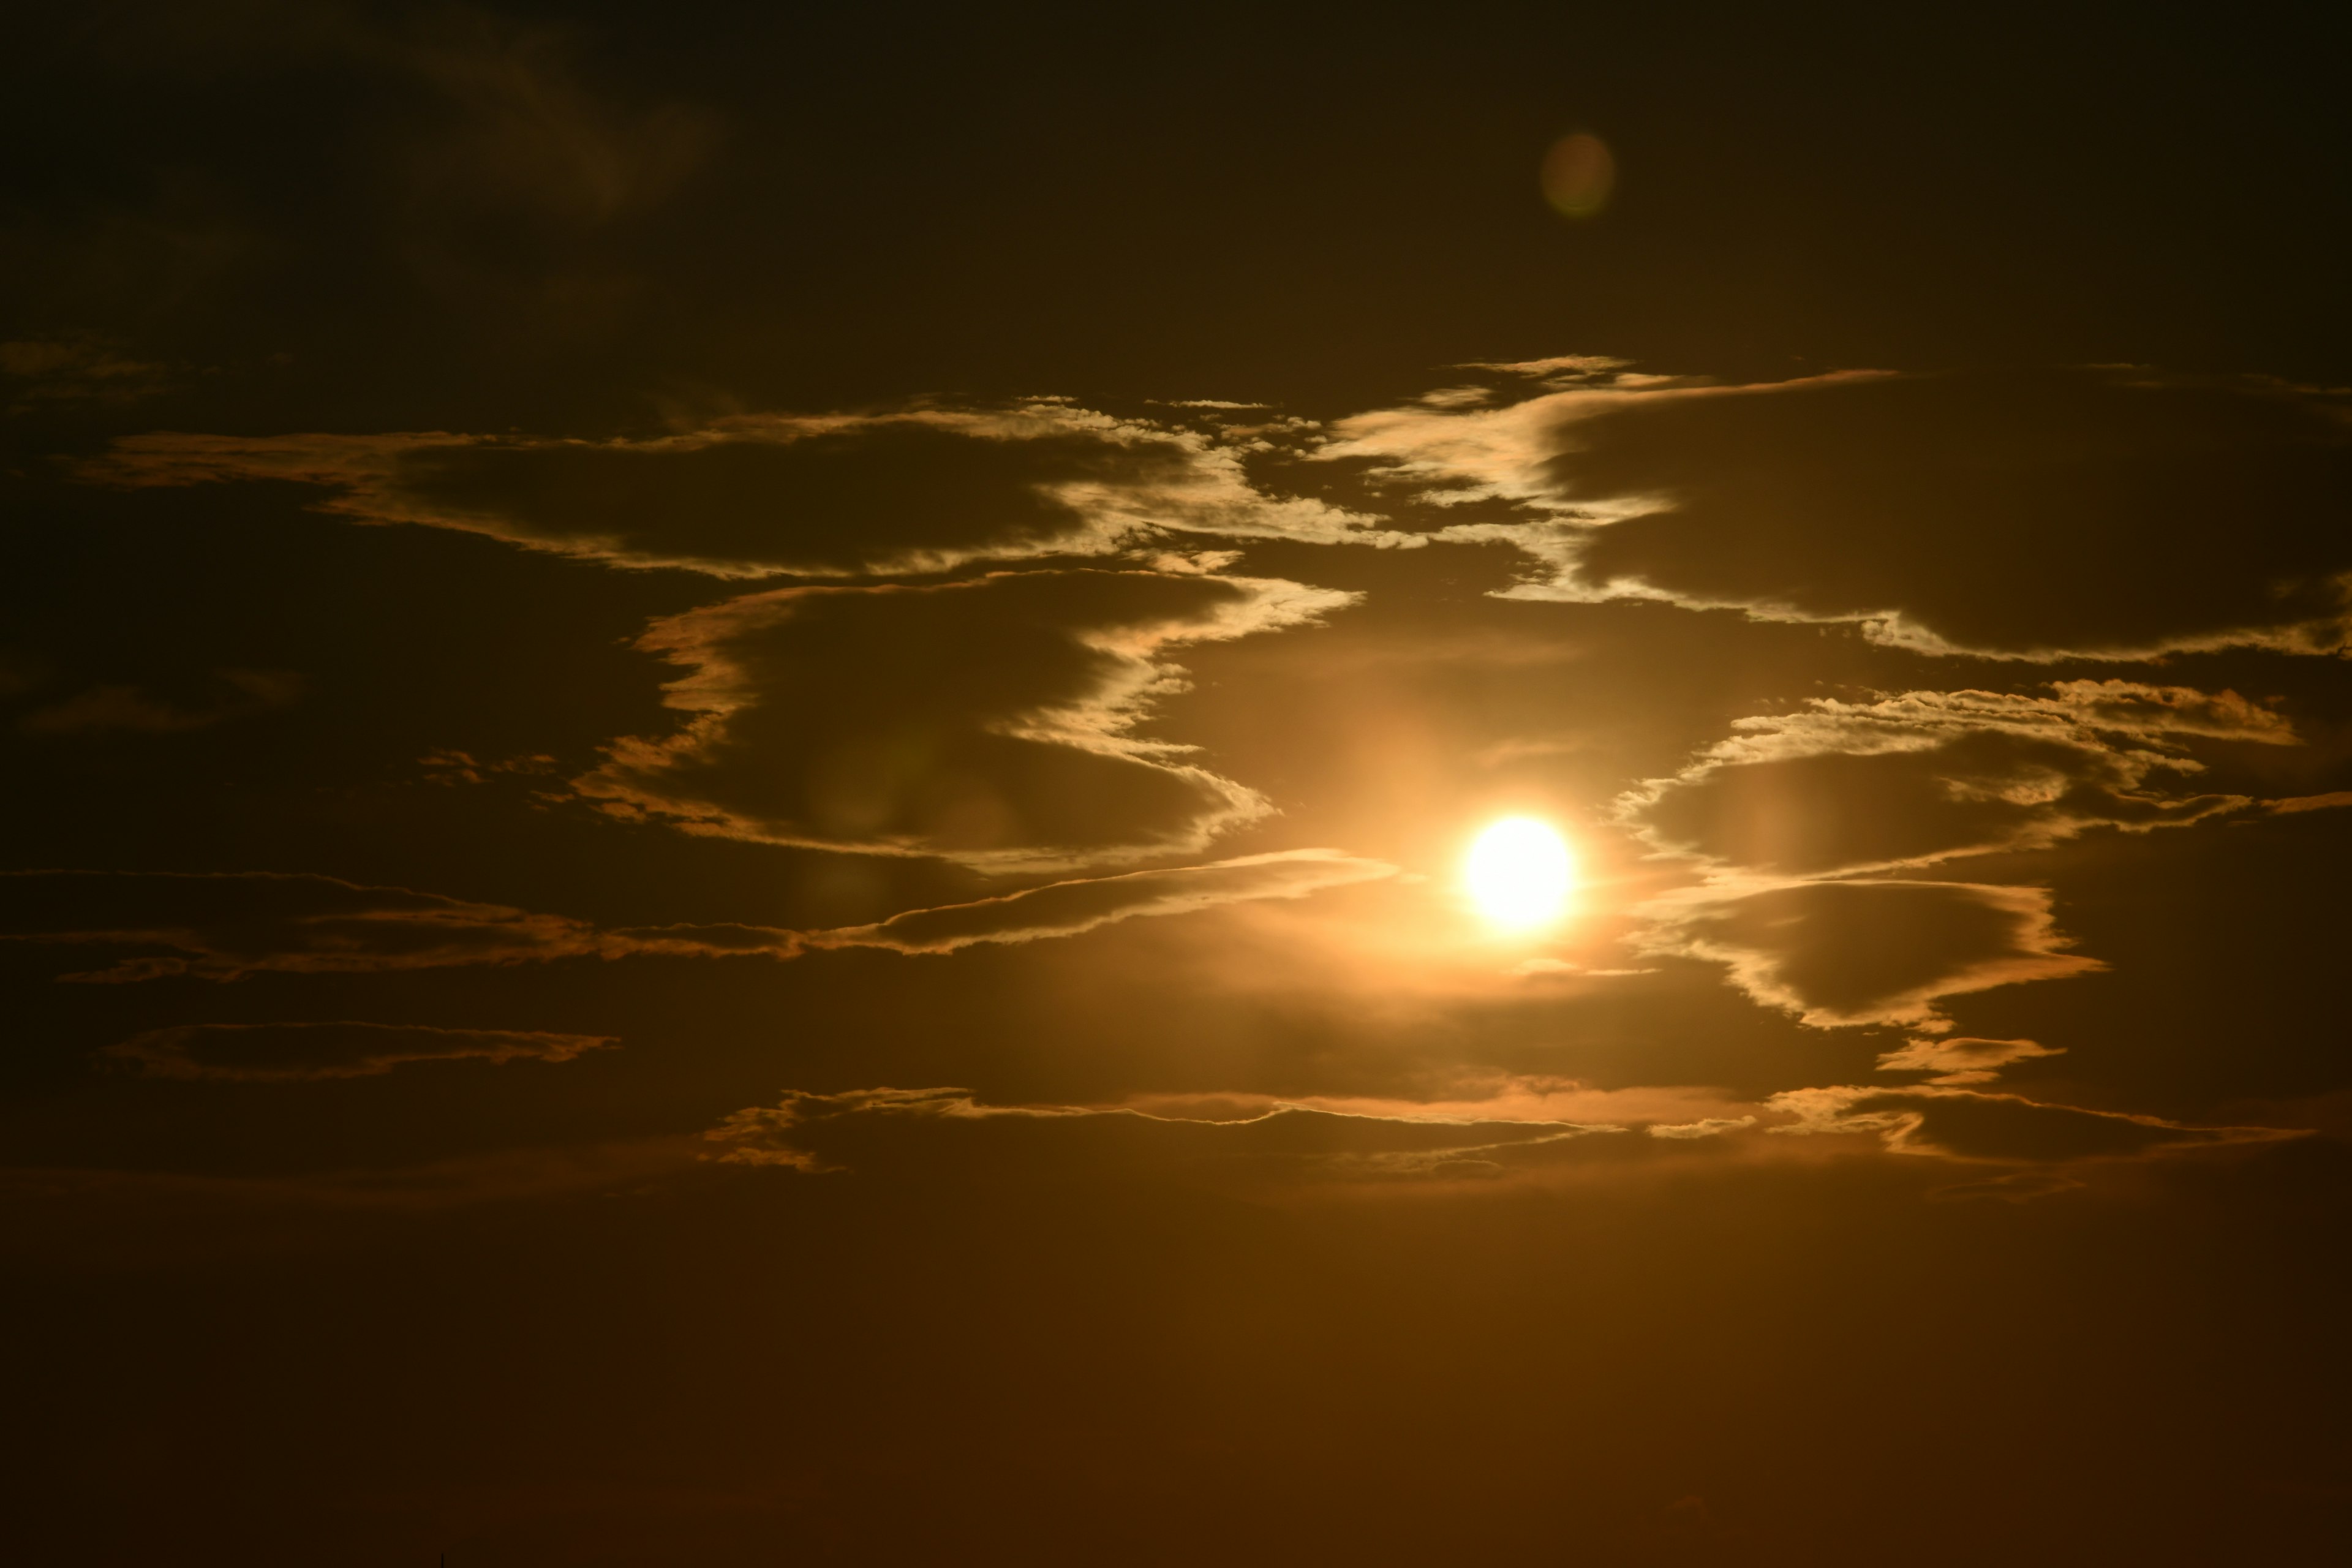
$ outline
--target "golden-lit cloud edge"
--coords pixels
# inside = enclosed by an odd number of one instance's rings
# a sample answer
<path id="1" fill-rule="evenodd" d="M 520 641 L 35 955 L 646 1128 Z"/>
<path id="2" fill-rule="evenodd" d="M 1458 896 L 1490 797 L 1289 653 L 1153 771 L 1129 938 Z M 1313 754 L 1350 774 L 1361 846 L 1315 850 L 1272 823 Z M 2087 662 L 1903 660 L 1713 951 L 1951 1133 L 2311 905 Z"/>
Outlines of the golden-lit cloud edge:
<path id="1" fill-rule="evenodd" d="M 572 782 L 574 793 L 613 814 L 746 842 L 904 856 L 934 856 L 992 872 L 1042 872 L 1202 851 L 1218 834 L 1272 812 L 1257 791 L 1184 759 L 1192 748 L 1135 733 L 1159 699 L 1185 689 L 1184 672 L 1163 656 L 1174 647 L 1313 625 L 1359 596 L 1277 579 L 1081 570 L 993 574 L 951 584 L 785 587 L 741 596 L 656 621 L 637 644 L 688 671 L 665 689 L 665 703 L 686 717 L 672 734 L 615 741 L 603 764 Z"/>

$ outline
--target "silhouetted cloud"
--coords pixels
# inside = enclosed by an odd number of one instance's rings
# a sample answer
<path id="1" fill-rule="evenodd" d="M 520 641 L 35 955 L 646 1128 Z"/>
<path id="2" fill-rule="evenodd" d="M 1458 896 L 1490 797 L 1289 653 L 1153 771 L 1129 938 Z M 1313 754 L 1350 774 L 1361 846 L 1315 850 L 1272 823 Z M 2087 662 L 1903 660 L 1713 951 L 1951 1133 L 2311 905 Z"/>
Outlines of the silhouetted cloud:
<path id="1" fill-rule="evenodd" d="M 538 1032 L 331 1022 L 328 1023 L 213 1024 L 184 1026 L 148 1031 L 104 1049 L 100 1055 L 152 1077 L 244 1081 L 304 1081 L 383 1075 L 404 1064 L 473 1058 L 501 1064 L 514 1060 L 568 1061 L 586 1051 L 617 1044 L 612 1037 Z"/>
<path id="2" fill-rule="evenodd" d="M 131 358 L 121 349 L 88 333 L 0 342 L 0 380 L 18 410 L 40 404 L 84 402 L 126 403 L 154 395 L 167 389 L 172 378 L 171 367 Z"/>
<path id="3" fill-rule="evenodd" d="M 1932 1031 L 1949 1026 L 1937 1011 L 1941 999 L 2011 984 L 2066 977 L 2104 968 L 2095 959 L 2066 953 L 2067 940 L 2053 928 L 2048 890 L 2031 887 L 1900 880 L 1807 882 L 1746 892 L 1705 890 L 1653 909 L 1658 923 L 1642 941 L 1647 951 L 1710 960 L 1728 966 L 1730 981 L 1759 1003 L 1795 1013 L 1807 1024 L 1823 1026 L 1871 1024 L 1903 1025 Z"/>
<path id="4" fill-rule="evenodd" d="M 291 705 L 299 699 L 309 682 L 292 672 L 225 668 L 212 672 L 209 694 L 197 701 L 181 701 L 130 685 L 101 685 L 23 714 L 16 727 L 27 734 L 48 735 L 113 731 L 174 733 L 208 728 L 227 720 L 245 717 Z"/>
<path id="5" fill-rule="evenodd" d="M 657 622 L 638 644 L 690 669 L 668 689 L 668 704 L 692 717 L 672 736 L 618 741 L 606 762 L 572 786 L 614 813 L 673 822 L 689 831 L 761 842 L 943 857 L 982 868 L 1042 869 L 1196 850 L 1223 828 L 1264 816 L 1270 807 L 1254 790 L 1180 758 L 1187 748 L 1132 733 L 1155 699 L 1181 686 L 1181 673 L 1159 657 L 1167 647 L 1307 624 L 1353 596 L 1282 581 L 1085 571 L 1006 574 L 930 587 L 785 588 L 738 598 Z"/>
<path id="6" fill-rule="evenodd" d="M 1237 447 L 1188 429 L 1113 418 L 1055 399 L 993 410 L 918 409 L 882 415 L 740 415 L 664 437 L 597 441 L 438 434 L 243 437 L 168 433 L 126 437 L 82 472 L 103 482 L 139 487 L 279 479 L 332 491 L 320 509 L 361 522 L 416 524 L 486 534 L 521 546 L 632 566 L 675 566 L 731 578 L 934 572 L 972 562 L 1103 554 L 1181 535 L 1390 542 L 1397 538 L 1320 500 L 1268 497 L 1253 487 Z"/>
<path id="7" fill-rule="evenodd" d="M 1546 574 L 1512 594 L 1582 602 L 1632 597 L 1741 610 L 1759 619 L 1858 622 L 1875 639 L 1921 651 L 2011 658 L 2147 658 L 2168 650 L 2248 645 L 2317 653 L 2345 645 L 2352 532 L 2313 523 L 2352 504 L 2352 432 L 2342 395 L 2252 379 L 2197 378 L 2114 369 L 1929 374 L 1851 373 L 1760 385 L 1583 384 L 1499 407 L 1413 405 L 1340 420 L 1324 457 L 1368 460 L 1427 502 L 1504 501 L 1524 520 L 1459 524 L 1440 537 L 1509 540 L 1543 563 Z"/>
<path id="8" fill-rule="evenodd" d="M 2235 695 L 2116 681 L 2059 682 L 2047 698 L 1979 691 L 1914 691 L 1865 703 L 1816 699 L 1791 714 L 1737 720 L 1734 737 L 1709 749 L 1675 777 L 1652 781 L 1620 802 L 1620 816 L 1654 845 L 1743 868 L 1798 876 L 1916 867 L 1960 855 L 2043 847 L 2099 826 L 2136 831 L 2188 824 L 2252 804 L 2242 795 L 2168 795 L 2148 786 L 2155 773 L 2194 774 L 2203 766 L 2181 749 L 2181 736 L 2291 745 L 2296 738 L 2284 719 Z"/>

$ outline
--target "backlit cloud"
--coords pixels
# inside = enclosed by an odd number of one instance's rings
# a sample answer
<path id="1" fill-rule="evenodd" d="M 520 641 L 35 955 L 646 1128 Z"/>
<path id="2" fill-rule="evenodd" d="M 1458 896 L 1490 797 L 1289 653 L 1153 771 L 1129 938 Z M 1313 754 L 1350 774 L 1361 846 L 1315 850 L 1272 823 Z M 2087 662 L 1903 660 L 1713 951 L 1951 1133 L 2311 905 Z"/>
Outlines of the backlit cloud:
<path id="1" fill-rule="evenodd" d="M 325 489 L 320 510 L 361 522 L 415 524 L 485 534 L 520 546 L 626 565 L 678 567 L 733 578 L 934 572 L 973 562 L 1107 553 L 1177 536 L 1391 542 L 1370 520 L 1314 500 L 1269 497 L 1252 486 L 1239 450 L 1193 430 L 1115 418 L 1059 401 L 1040 400 L 992 411 L 919 409 L 883 415 L 740 415 L 664 437 L 602 441 L 427 433 L 247 437 L 168 433 L 126 437 L 84 474 L 108 483 L 141 487 L 278 479 Z"/>
<path id="2" fill-rule="evenodd" d="M 803 931 L 735 922 L 608 928 L 565 917 L 314 875 L 253 873 L 142 875 L 74 871 L 0 873 L 0 940 L 131 952 L 107 967 L 63 976 L 72 981 L 121 983 L 180 976 L 225 982 L 260 973 L 353 973 L 635 956 L 792 959 L 820 949 L 866 948 L 938 954 L 982 942 L 1007 943 L 1074 936 L 1128 919 L 1179 915 L 1242 901 L 1301 898 L 1323 889 L 1393 877 L 1395 867 L 1328 850 L 1307 849 L 1047 885 L 965 904 L 908 911 L 870 925 Z"/>
<path id="3" fill-rule="evenodd" d="M 65 976 L 78 981 L 133 982 L 174 975 L 227 981 L 261 972 L 337 973 L 537 962 L 609 951 L 604 938 L 585 921 L 397 888 L 370 887 L 320 875 L 270 873 L 166 874 L 47 871 L 0 873 L 0 940 L 133 951 L 107 968 Z"/>
<path id="4" fill-rule="evenodd" d="M 1874 1133 L 1891 1152 L 1995 1161 L 2055 1162 L 2135 1157 L 2222 1145 L 2273 1142 L 2307 1135 L 2300 1130 L 2252 1126 L 2194 1126 L 2144 1115 L 2093 1110 L 1969 1089 L 1924 1086 L 1897 1089 L 1844 1087 L 1796 1089 L 1773 1096 L 1769 1108 L 1797 1119 L 1771 1130 L 1784 1134 Z"/>
<path id="5" fill-rule="evenodd" d="M 982 1152 L 992 1165 L 1075 1162 L 1092 1166 L 1244 1167 L 1264 1173 L 1349 1178 L 1482 1175 L 1499 1170 L 1496 1157 L 1528 1146 L 1548 1145 L 1623 1130 L 1612 1126 L 1531 1121 L 1474 1121 L 1438 1117 L 1392 1117 L 1343 1113 L 1287 1105 L 1231 1118 L 1168 1116 L 1124 1106 L 987 1104 L 965 1089 L 875 1089 L 830 1093 L 789 1091 L 779 1104 L 736 1110 L 705 1136 L 728 1147 L 714 1158 L 728 1163 L 782 1167 L 813 1173 L 843 1170 L 887 1154 L 910 1133 L 927 1135 L 929 1161 Z"/>
<path id="6" fill-rule="evenodd" d="M 1307 624 L 1353 596 L 1286 582 L 1180 574 L 1082 571 L 1003 574 L 947 585 L 780 589 L 738 598 L 658 622 L 638 644 L 689 669 L 668 689 L 667 703 L 689 717 L 673 735 L 616 742 L 606 763 L 572 786 L 616 813 L 671 822 L 694 832 L 768 843 L 944 857 L 985 868 L 1042 869 L 1196 850 L 1223 828 L 1264 816 L 1271 807 L 1255 791 L 1183 759 L 1186 748 L 1133 733 L 1157 698 L 1181 687 L 1182 674 L 1160 657 L 1169 647 Z"/>
<path id="7" fill-rule="evenodd" d="M 1516 542 L 1543 566 L 1515 595 L 1582 602 L 1634 597 L 1739 610 L 1760 619 L 1855 622 L 1878 640 L 1926 652 L 2042 659 L 2072 656 L 2140 659 L 2168 650 L 2247 645 L 2315 653 L 2344 646 L 2352 533 L 2312 523 L 2352 506 L 2352 432 L 2342 396 L 2255 380 L 2196 379 L 2127 369 L 1937 374 L 1845 374 L 1755 385 L 1580 384 L 1502 406 L 1417 405 L 1339 421 L 1325 458 L 1364 459 L 1427 502 L 1510 502 L 1522 521 L 1463 523 L 1446 535 Z"/>
<path id="8" fill-rule="evenodd" d="M 2235 696 L 2115 681 L 2058 683 L 2045 698 L 1980 691 L 1915 691 L 1866 703 L 1816 699 L 1791 714 L 1737 720 L 1734 733 L 1673 778 L 1654 781 L 1621 801 L 1621 816 L 1654 846 L 1748 869 L 1803 876 L 1921 866 L 1958 855 L 2043 847 L 2099 826 L 2137 831 L 2189 824 L 2252 804 L 2242 795 L 2172 795 L 2149 786 L 2154 776 L 2195 774 L 2203 766 L 2182 749 L 2183 736 L 2291 745 L 2296 738 L 2280 716 Z"/>
<path id="9" fill-rule="evenodd" d="M 1927 1082 L 1939 1085 L 1958 1085 L 1988 1081 L 1997 1077 L 1999 1069 L 2014 1062 L 2061 1055 L 2063 1047 L 2050 1047 L 2030 1039 L 1996 1039 L 1954 1037 L 1914 1039 L 1898 1049 L 1880 1054 L 1877 1062 L 1879 1070 L 1932 1073 Z"/>
<path id="10" fill-rule="evenodd" d="M 1270 898 L 1298 898 L 1322 889 L 1394 876 L 1395 867 L 1325 849 L 1266 854 L 1200 866 L 1167 868 L 1054 883 L 994 899 L 908 912 L 875 924 L 806 933 L 810 947 L 866 946 L 915 952 L 946 952 L 975 943 L 1017 942 L 1071 935 L 1129 918 L 1181 913 L 1234 901 Z"/>
<path id="11" fill-rule="evenodd" d="M 2097 960 L 2064 952 L 2069 942 L 2053 926 L 2048 891 L 2042 888 L 1907 880 L 1811 881 L 1748 892 L 1706 891 L 1656 907 L 1657 924 L 1640 940 L 1649 952 L 1709 960 L 1727 966 L 1731 982 L 1760 1004 L 1786 1010 L 1813 1026 L 1903 1025 L 1934 1033 L 1950 1026 L 1937 1010 L 1945 998 L 2012 984 L 2066 977 L 2104 968 Z"/>

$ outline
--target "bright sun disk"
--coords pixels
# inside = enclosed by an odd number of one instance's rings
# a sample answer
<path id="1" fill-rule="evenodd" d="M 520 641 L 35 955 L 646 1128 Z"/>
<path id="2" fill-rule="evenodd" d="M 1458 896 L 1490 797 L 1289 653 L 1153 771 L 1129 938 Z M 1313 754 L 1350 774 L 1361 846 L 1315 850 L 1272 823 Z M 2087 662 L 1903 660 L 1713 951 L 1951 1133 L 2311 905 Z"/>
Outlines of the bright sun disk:
<path id="1" fill-rule="evenodd" d="M 1517 928 L 1534 926 L 1556 920 L 1563 913 L 1574 878 L 1574 864 L 1565 840 L 1547 824 L 1530 817 L 1511 817 L 1496 822 L 1481 832 L 1473 843 L 1465 864 L 1464 879 L 1469 894 L 1482 915 L 1496 925 Z"/>

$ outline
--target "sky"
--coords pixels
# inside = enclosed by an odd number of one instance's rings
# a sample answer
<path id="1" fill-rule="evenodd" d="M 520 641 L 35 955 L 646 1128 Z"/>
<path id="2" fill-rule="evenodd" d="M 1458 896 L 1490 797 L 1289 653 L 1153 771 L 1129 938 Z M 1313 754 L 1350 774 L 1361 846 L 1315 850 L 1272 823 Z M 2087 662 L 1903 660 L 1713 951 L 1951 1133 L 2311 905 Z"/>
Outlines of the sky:
<path id="1" fill-rule="evenodd" d="M 2352 1545 L 2346 1341 L 2352 1083 L 2341 1001 L 2352 854 L 2352 222 L 2336 39 L 2314 6 L 759 6 L 184 1 L 64 7 L 11 22 L 0 135 L 0 1205 L 13 1549 L 48 1565 L 1704 1564 L 2319 1563 Z"/>

